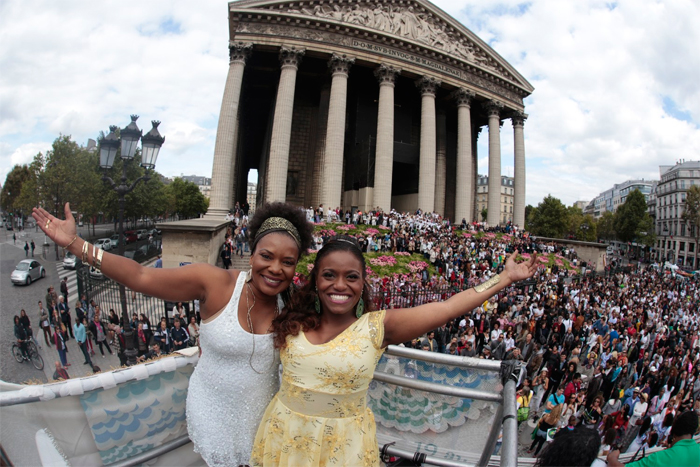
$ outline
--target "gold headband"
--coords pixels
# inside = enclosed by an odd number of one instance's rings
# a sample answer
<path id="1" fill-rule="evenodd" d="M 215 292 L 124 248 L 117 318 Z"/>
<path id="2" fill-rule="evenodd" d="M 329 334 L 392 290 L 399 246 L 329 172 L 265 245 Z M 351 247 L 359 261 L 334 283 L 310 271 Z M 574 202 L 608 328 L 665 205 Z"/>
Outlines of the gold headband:
<path id="1" fill-rule="evenodd" d="M 282 231 L 287 233 L 292 236 L 300 251 L 301 249 L 301 241 L 299 233 L 297 229 L 289 220 L 279 217 L 271 217 L 263 221 L 256 235 L 255 244 L 263 236 L 269 233 Z"/>

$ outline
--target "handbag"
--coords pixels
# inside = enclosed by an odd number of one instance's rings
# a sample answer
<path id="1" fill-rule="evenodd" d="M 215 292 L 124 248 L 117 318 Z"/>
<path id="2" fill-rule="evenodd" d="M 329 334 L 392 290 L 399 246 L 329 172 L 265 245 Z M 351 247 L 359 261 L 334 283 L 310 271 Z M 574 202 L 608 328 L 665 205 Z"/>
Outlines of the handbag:
<path id="1" fill-rule="evenodd" d="M 526 421 L 529 417 L 530 409 L 529 407 L 520 407 L 517 411 L 517 421 L 520 422 Z"/>

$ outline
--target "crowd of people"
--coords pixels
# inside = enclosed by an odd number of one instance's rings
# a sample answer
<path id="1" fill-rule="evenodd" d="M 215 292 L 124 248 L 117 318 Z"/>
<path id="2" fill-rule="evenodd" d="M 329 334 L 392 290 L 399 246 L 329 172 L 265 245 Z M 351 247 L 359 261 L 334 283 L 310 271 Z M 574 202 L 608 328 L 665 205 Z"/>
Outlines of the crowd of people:
<path id="1" fill-rule="evenodd" d="M 371 285 L 348 292 L 352 302 L 333 292 L 338 283 L 335 275 L 318 276 L 317 263 L 308 280 L 336 283 L 327 292 L 303 284 L 305 301 L 290 302 L 304 312 L 320 342 L 329 342 L 323 331 L 324 316 L 332 317 L 340 330 L 364 314 L 356 299 L 371 309 L 389 309 L 422 305 L 406 289 L 436 290 L 441 283 L 452 288 L 437 295 L 420 295 L 425 302 L 444 302 L 459 291 L 473 288 L 479 294 L 493 286 L 506 269 L 506 255 L 517 250 L 532 269 L 536 253 L 554 252 L 570 260 L 572 267 L 541 263 L 529 288 L 509 282 L 466 308 L 458 314 L 451 310 L 447 319 L 418 338 L 397 341 L 423 350 L 483 358 L 522 361 L 528 374 L 518 391 L 518 421 L 534 421 L 532 450 L 535 455 L 557 433 L 591 429 L 602 442 L 600 454 L 674 443 L 673 422 L 686 413 L 697 415 L 700 409 L 698 289 L 695 281 L 669 274 L 652 266 L 613 274 L 590 274 L 571 248 L 543 244 L 511 225 L 490 230 L 479 224 L 452 225 L 435 214 L 363 213 L 310 210 L 305 215 L 316 223 L 345 218 L 345 224 L 364 223 L 377 228 L 353 236 L 352 244 L 324 263 L 324 267 L 348 268 L 348 261 L 336 261 L 369 251 L 419 253 L 434 266 L 432 276 L 425 268 L 389 278 L 367 277 L 364 261 L 360 261 L 362 281 Z M 293 319 L 280 314 L 279 298 L 285 294 L 292 279 L 284 270 L 294 271 L 299 256 L 319 246 L 328 252 L 334 235 L 321 231 L 300 240 L 298 232 L 305 228 L 292 212 L 282 210 L 285 218 L 269 213 L 250 229 L 251 271 L 233 277 L 199 266 L 166 274 L 171 286 L 147 279 L 138 267 L 110 255 L 107 273 L 134 289 L 157 296 L 217 297 L 202 313 L 202 327 L 233 307 L 249 320 L 241 336 L 253 344 L 239 348 L 255 375 L 268 375 L 255 360 L 256 329 L 265 329 Z M 62 222 L 43 212 L 35 216 L 44 230 L 65 245 L 76 241 L 73 222 Z M 201 436 L 211 424 L 202 420 L 190 423 L 198 449 L 209 449 Z M 372 320 L 368 331 L 375 341 L 378 327 L 391 326 L 393 343 L 402 329 L 384 318 L 383 326 Z M 246 226 L 246 218 L 233 214 L 231 237 Z M 196 395 L 199 385 L 191 383 L 187 412 L 190 417 L 190 396 L 198 401 L 206 399 Z M 205 349 L 204 355 L 218 362 L 223 348 Z M 223 286 L 230 292 L 221 297 L 200 292 Z M 267 233 L 283 235 L 284 245 L 272 243 Z M 274 355 L 267 340 L 261 356 Z M 269 431 L 276 425 L 264 418 L 262 427 Z M 281 256 L 280 272 L 271 265 Z M 251 313 L 260 300 L 263 312 Z M 201 360 L 196 375 L 207 371 Z M 520 279 L 532 276 L 532 271 L 517 274 Z M 175 283 L 187 288 L 176 294 Z M 221 284 L 211 283 L 212 273 Z M 160 339 L 158 353 L 166 344 Z M 231 322 L 242 328 L 239 318 Z M 424 318 L 412 313 L 418 323 Z M 389 288 L 400 293 L 385 294 Z M 80 242 L 72 248 L 80 252 Z M 132 279 L 138 270 L 140 280 Z"/>
<path id="2" fill-rule="evenodd" d="M 696 281 L 665 271 L 654 264 L 630 268 L 629 272 L 585 273 L 587 264 L 579 260 L 574 249 L 554 244 L 543 244 L 510 226 L 490 230 L 479 224 L 454 226 L 434 214 L 352 213 L 348 222 L 378 226 L 380 231 L 356 235 L 365 252 L 377 251 L 419 253 L 434 266 L 435 274 L 427 275 L 427 269 L 416 273 L 369 278 L 376 307 L 395 308 L 442 300 L 501 272 L 506 255 L 517 249 L 524 256 L 553 252 L 570 260 L 571 269 L 543 264 L 536 275 L 534 288 L 509 287 L 469 313 L 403 345 L 419 349 L 458 355 L 499 360 L 518 359 L 526 366 L 527 377 L 517 391 L 520 421 L 531 419 L 535 426 L 529 451 L 535 456 L 552 436 L 551 429 L 569 431 L 578 426 L 596 430 L 602 442 L 599 454 L 606 455 L 614 446 L 627 453 L 657 446 L 671 446 L 670 432 L 675 416 L 688 410 L 700 415 L 700 293 Z M 317 249 L 333 237 L 323 230 L 314 236 Z M 342 220 L 342 212 L 329 217 Z"/>

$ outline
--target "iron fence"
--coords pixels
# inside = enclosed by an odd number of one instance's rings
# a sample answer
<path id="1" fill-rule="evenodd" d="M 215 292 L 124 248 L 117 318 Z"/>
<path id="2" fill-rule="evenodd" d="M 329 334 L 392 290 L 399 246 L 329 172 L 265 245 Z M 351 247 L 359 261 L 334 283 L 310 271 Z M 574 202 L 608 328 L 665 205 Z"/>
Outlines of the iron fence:
<path id="1" fill-rule="evenodd" d="M 78 291 L 80 295 L 85 294 L 88 300 L 94 300 L 100 306 L 104 318 L 108 317 L 109 309 L 114 309 L 117 313 L 121 320 L 122 315 L 119 284 L 88 267 L 82 267 L 77 271 Z M 157 326 L 163 316 L 168 317 L 168 327 L 172 324 L 172 313 L 175 306 L 175 302 L 170 302 L 133 291 L 126 288 L 128 317 L 131 318 L 135 312 L 137 315 L 144 314 L 153 326 Z M 194 307 L 192 302 L 183 302 L 183 306 L 187 315 L 187 321 L 194 313 Z"/>

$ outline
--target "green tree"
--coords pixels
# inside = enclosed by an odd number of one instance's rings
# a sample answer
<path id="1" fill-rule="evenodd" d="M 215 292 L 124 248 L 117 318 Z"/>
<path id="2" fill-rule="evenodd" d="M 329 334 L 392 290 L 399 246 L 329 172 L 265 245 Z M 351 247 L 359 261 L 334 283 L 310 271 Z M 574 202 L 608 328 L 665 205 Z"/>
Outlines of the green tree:
<path id="1" fill-rule="evenodd" d="M 198 186 L 194 183 L 188 182 L 180 178 L 176 178 L 173 182 L 166 187 L 166 192 L 171 199 L 170 204 L 174 203 L 174 212 L 181 218 L 191 218 L 196 217 L 201 213 L 205 213 L 208 205 L 206 199 L 199 190 Z"/>
<path id="2" fill-rule="evenodd" d="M 634 190 L 628 194 L 624 203 L 617 209 L 614 219 L 614 229 L 617 237 L 620 241 L 627 242 L 637 241 L 637 239 L 646 236 L 640 233 L 645 231 L 647 235 L 651 232 L 645 230 L 649 224 L 647 209 L 647 203 L 643 194 L 638 190 Z"/>
<path id="3" fill-rule="evenodd" d="M 687 190 L 685 199 L 684 210 L 681 218 L 685 221 L 689 228 L 690 234 L 695 239 L 695 248 L 696 256 L 700 251 L 698 250 L 700 238 L 700 186 L 696 185 L 693 185 Z"/>
<path id="4" fill-rule="evenodd" d="M 599 239 L 611 240 L 615 239 L 615 228 L 614 224 L 615 220 L 615 216 L 611 212 L 607 211 L 597 220 L 597 233 Z"/>
<path id="5" fill-rule="evenodd" d="M 32 177 L 29 167 L 26 165 L 15 165 L 8 174 L 0 192 L 0 204 L 5 211 L 13 213 L 13 215 L 18 215 L 18 210 L 22 208 L 19 203 L 22 188 Z"/>
<path id="6" fill-rule="evenodd" d="M 38 206 L 42 199 L 41 192 L 41 188 L 39 185 L 39 178 L 44 168 L 44 157 L 42 153 L 38 153 L 28 167 L 30 176 L 25 182 L 22 187 L 22 189 L 16 202 L 24 212 L 28 213 L 31 212 L 32 208 Z"/>
<path id="7" fill-rule="evenodd" d="M 488 212 L 487 208 L 483 208 L 480 214 L 481 214 L 482 222 L 486 222 L 487 218 Z"/>
<path id="8" fill-rule="evenodd" d="M 567 232 L 569 225 L 569 212 L 562 202 L 558 199 L 549 195 L 539 203 L 537 207 L 533 208 L 528 218 L 528 229 L 532 234 L 540 236 L 556 238 L 563 238 Z"/>

